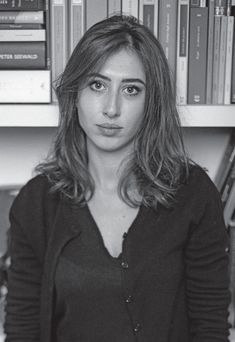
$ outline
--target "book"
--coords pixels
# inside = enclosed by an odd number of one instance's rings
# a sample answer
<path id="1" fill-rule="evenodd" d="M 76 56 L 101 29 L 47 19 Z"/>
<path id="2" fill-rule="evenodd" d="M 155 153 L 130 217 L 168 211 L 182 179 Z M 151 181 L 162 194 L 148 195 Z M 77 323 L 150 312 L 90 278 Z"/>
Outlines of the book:
<path id="1" fill-rule="evenodd" d="M 51 93 L 50 70 L 0 70 L 0 103 L 50 103 L 51 99 Z"/>
<path id="2" fill-rule="evenodd" d="M 173 82 L 175 82 L 176 70 L 176 53 L 177 31 L 177 1 L 173 0 L 159 0 L 159 23 L 158 38 L 162 46 L 166 56 L 171 71 L 172 77 Z"/>
<path id="3" fill-rule="evenodd" d="M 44 24 L 44 12 L 42 11 L 11 11 L 3 11 L 1 12 L 0 13 L 0 24 L 5 23 L 15 24 L 26 23 L 33 23 Z"/>
<path id="4" fill-rule="evenodd" d="M 187 87 L 188 65 L 188 45 L 189 23 L 189 0 L 178 0 L 178 17 L 177 40 L 177 46 L 176 69 L 176 100 L 178 105 L 187 105 Z"/>
<path id="5" fill-rule="evenodd" d="M 68 27 L 67 23 L 68 15 L 68 4 L 67 0 L 50 0 L 50 20 L 51 42 L 50 40 L 51 46 L 51 68 L 52 84 L 54 87 L 54 83 L 64 70 L 67 62 L 68 56 Z M 53 91 L 52 97 L 55 102 L 57 97 Z"/>
<path id="6" fill-rule="evenodd" d="M 233 36 L 233 44 L 232 61 L 232 71 L 231 78 L 232 76 L 231 83 L 231 103 L 235 103 L 235 33 Z M 232 8 L 231 12 L 234 17 L 235 15 L 235 6 L 232 6 Z"/>
<path id="7" fill-rule="evenodd" d="M 235 161 L 235 133 L 231 134 L 228 140 L 220 165 L 216 174 L 216 176 L 214 182 L 219 192 L 222 193 L 222 190 L 225 186 L 228 175 L 231 170 L 232 166 Z"/>
<path id="8" fill-rule="evenodd" d="M 51 32 L 50 27 L 50 0 L 45 0 L 45 9 L 44 13 L 45 19 L 46 39 L 46 68 L 49 70 L 51 70 Z"/>
<path id="9" fill-rule="evenodd" d="M 121 8 L 121 4 L 122 0 L 108 0 L 107 4 L 107 8 L 108 16 L 109 17 L 113 15 L 120 15 L 122 11 Z"/>
<path id="10" fill-rule="evenodd" d="M 140 22 L 150 29 L 151 32 L 157 37 L 158 37 L 158 11 L 159 3 L 158 5 L 159 0 L 140 0 L 139 7 L 139 18 Z"/>
<path id="11" fill-rule="evenodd" d="M 106 18 L 107 18 L 108 14 L 107 4 L 107 0 L 95 0 L 97 1 L 91 0 L 86 0 L 86 7 L 85 14 L 86 12 L 85 21 L 85 30 L 87 30 L 94 24 Z"/>
<path id="12" fill-rule="evenodd" d="M 228 16 L 227 36 L 226 47 L 226 52 L 225 71 L 224 91 L 224 104 L 228 105 L 229 104 L 231 103 L 231 95 L 232 67 L 232 53 L 233 47 L 234 27 L 234 17 L 232 16 Z"/>
<path id="13" fill-rule="evenodd" d="M 0 69 L 44 69 L 46 66 L 46 49 L 45 42 L 5 42 L 1 43 L 0 54 Z"/>
<path id="14" fill-rule="evenodd" d="M 218 98 L 217 103 L 219 104 L 223 104 L 224 102 L 224 95 L 225 75 L 225 71 L 226 51 L 227 35 L 228 17 L 224 15 L 221 18 L 220 40 L 219 59 L 219 63 L 218 68 L 219 66 L 218 75 Z"/>
<path id="15" fill-rule="evenodd" d="M 18 30 L 25 30 L 38 29 L 42 29 L 44 28 L 44 24 L 32 23 L 27 23 L 15 24 L 5 23 L 1 23 L 0 26 L 0 30 Z"/>
<path id="16" fill-rule="evenodd" d="M 214 45 L 213 52 L 213 64 L 212 83 L 212 104 L 218 104 L 218 93 L 219 73 L 219 60 L 220 44 L 220 40 L 221 20 L 221 15 L 215 15 L 214 18 L 214 40 L 213 47 Z"/>
<path id="17" fill-rule="evenodd" d="M 122 0 L 122 13 L 125 15 L 131 15 L 137 18 L 139 17 L 139 1 L 137 0 Z"/>
<path id="18" fill-rule="evenodd" d="M 189 42 L 189 48 L 188 71 L 188 104 L 205 104 L 206 100 L 206 74 L 207 52 L 207 38 L 208 16 L 208 7 L 190 7 Z"/>
<path id="19" fill-rule="evenodd" d="M 69 52 L 69 56 L 71 55 L 73 51 L 79 40 L 80 40 L 84 33 L 85 27 L 84 19 L 85 13 L 85 1 L 83 0 L 69 0 L 69 7 L 68 12 L 69 16 L 68 20 L 69 26 L 68 35 L 69 33 L 69 48 L 68 46 Z"/>
<path id="20" fill-rule="evenodd" d="M 215 4 L 215 0 L 208 0 L 208 35 L 207 56 L 207 62 L 206 83 L 206 104 L 211 104 L 212 102 L 212 84 L 213 64 L 213 51 L 214 31 L 214 20 Z"/>
<path id="21" fill-rule="evenodd" d="M 224 182 L 220 192 L 221 196 L 221 199 L 223 208 L 225 207 L 227 202 L 230 195 L 231 190 L 235 180 L 235 165 L 234 158 L 232 162 L 227 176 Z"/>
<path id="22" fill-rule="evenodd" d="M 30 30 L 20 30 L 14 29 L 16 30 L 0 30 L 0 42 L 19 41 L 45 41 L 46 39 L 46 33 L 44 29 Z"/>
<path id="23" fill-rule="evenodd" d="M 235 209 L 235 179 L 233 179 L 230 192 L 229 193 L 227 200 L 225 204 L 223 214 L 226 227 L 228 227 L 229 224 L 231 220 L 233 213 Z"/>
<path id="24" fill-rule="evenodd" d="M 17 10 L 29 11 L 44 10 L 44 0 L 4 0 L 0 1 L 0 11 L 2 11 L 7 10 L 5 11 L 13 10 L 13 11 Z"/>

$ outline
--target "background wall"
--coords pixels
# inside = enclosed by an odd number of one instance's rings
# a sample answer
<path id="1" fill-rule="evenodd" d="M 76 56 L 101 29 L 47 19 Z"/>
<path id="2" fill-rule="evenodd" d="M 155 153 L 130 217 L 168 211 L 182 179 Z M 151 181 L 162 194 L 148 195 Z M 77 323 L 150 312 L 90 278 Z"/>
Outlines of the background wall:
<path id="1" fill-rule="evenodd" d="M 26 182 L 32 176 L 35 165 L 45 157 L 48 151 L 57 128 L 35 128 L 0 128 L 0 186 L 11 185 L 20 185 Z M 231 129 L 227 128 L 185 128 L 183 129 L 186 148 L 191 157 L 202 166 L 207 168 L 209 175 L 213 180 L 215 176 L 227 143 Z"/>

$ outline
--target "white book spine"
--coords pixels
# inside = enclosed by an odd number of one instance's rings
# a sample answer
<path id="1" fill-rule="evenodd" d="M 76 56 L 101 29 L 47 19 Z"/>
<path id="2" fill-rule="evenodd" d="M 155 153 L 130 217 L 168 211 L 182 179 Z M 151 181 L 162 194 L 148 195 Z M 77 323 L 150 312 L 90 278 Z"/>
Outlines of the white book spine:
<path id="1" fill-rule="evenodd" d="M 14 24 L 21 23 L 38 23 L 43 24 L 44 22 L 44 15 L 43 11 L 1 11 L 0 14 L 0 23 L 16 23 Z"/>
<path id="2" fill-rule="evenodd" d="M 178 8 L 177 41 L 177 46 L 176 69 L 176 97 L 178 105 L 187 105 L 187 89 L 188 67 L 188 38 L 189 16 L 189 0 L 179 0 L 178 4 Z"/>
<path id="3" fill-rule="evenodd" d="M 139 17 L 139 0 L 122 0 L 122 13 L 125 15 L 131 15 L 137 18 Z"/>
<path id="4" fill-rule="evenodd" d="M 50 10 L 51 14 L 51 58 L 52 64 L 51 62 L 52 82 L 53 82 L 57 79 L 64 70 L 68 57 L 68 38 L 67 33 L 68 35 L 67 20 L 67 0 L 51 0 L 51 6 Z M 56 101 L 56 97 L 53 92 L 53 101 Z"/>
<path id="5" fill-rule="evenodd" d="M 0 103 L 50 103 L 51 99 L 51 93 L 50 70 L 0 70 Z"/>
<path id="6" fill-rule="evenodd" d="M 108 0 L 108 17 L 109 17 L 116 14 L 120 14 L 121 12 L 121 1 L 123 0 Z"/>
<path id="7" fill-rule="evenodd" d="M 11 29 L 9 30 L 0 30 L 0 40 L 1 42 L 6 41 L 4 42 L 9 42 L 18 41 L 16 42 L 23 41 L 45 41 L 46 39 L 46 33 L 45 29 L 29 29 L 23 30 L 25 29 L 19 30 L 15 29 Z"/>
<path id="8" fill-rule="evenodd" d="M 71 55 L 73 51 L 79 40 L 80 40 L 84 33 L 84 18 L 85 14 L 84 11 L 85 7 L 84 0 L 69 0 L 69 55 Z"/>
<path id="9" fill-rule="evenodd" d="M 226 56 L 225 69 L 225 73 L 224 100 L 224 104 L 229 105 L 227 104 L 231 104 L 231 84 L 232 66 L 233 46 L 234 26 L 234 17 L 229 15 L 228 20 L 227 37 Z"/>

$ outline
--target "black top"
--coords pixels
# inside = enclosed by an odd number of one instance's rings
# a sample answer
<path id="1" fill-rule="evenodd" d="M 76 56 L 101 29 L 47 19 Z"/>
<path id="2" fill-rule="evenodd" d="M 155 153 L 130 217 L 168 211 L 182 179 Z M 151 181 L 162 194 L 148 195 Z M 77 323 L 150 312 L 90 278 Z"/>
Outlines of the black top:
<path id="1" fill-rule="evenodd" d="M 131 227 L 125 240 L 121 257 L 121 270 L 124 299 L 132 295 L 127 311 L 131 313 L 131 325 L 135 329 L 137 342 L 228 342 L 229 326 L 227 320 L 229 299 L 228 256 L 228 237 L 224 225 L 220 197 L 214 185 L 204 171 L 197 167 L 192 167 L 188 181 L 179 189 L 172 207 L 168 209 L 159 205 L 156 211 L 144 207 L 138 214 L 138 227 Z M 83 230 L 78 223 L 85 221 L 86 211 L 80 210 L 58 192 L 50 192 L 51 184 L 45 176 L 37 176 L 24 186 L 15 200 L 10 213 L 11 231 L 11 241 L 10 245 L 11 265 L 8 274 L 8 292 L 6 310 L 5 331 L 7 335 L 6 342 L 56 342 L 50 331 L 56 323 L 53 315 L 55 287 L 55 277 L 58 263 L 69 243 L 83 237 Z M 102 313 L 94 306 L 97 317 Z M 58 328 L 62 326 L 62 316 L 58 323 Z M 117 334 L 113 330 L 112 342 Z M 94 329 L 88 325 L 86 330 Z"/>
<path id="2" fill-rule="evenodd" d="M 84 218 L 78 223 L 82 232 L 80 236 L 69 242 L 65 247 L 59 259 L 55 275 L 56 298 L 55 317 L 56 326 L 55 337 L 56 342 L 96 342 L 100 341 L 105 342 L 132 342 L 137 341 L 137 333 L 141 323 L 134 322 L 129 308 L 132 301 L 132 295 L 125 295 L 126 284 L 121 272 L 126 272 L 128 265 L 122 259 L 125 247 L 119 257 L 112 257 L 104 244 L 102 236 L 87 206 L 84 208 L 78 208 L 78 216 Z M 143 207 L 130 227 L 133 229 L 144 229 L 141 225 L 143 214 Z M 123 237 L 123 248 L 127 238 L 128 234 L 124 232 Z"/>

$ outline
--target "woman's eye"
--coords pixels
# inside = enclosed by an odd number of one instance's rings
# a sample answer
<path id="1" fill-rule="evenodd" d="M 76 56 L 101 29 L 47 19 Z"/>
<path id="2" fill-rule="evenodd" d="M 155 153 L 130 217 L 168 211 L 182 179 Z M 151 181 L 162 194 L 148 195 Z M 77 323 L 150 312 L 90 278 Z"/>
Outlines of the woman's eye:
<path id="1" fill-rule="evenodd" d="M 137 95 L 140 91 L 140 89 L 138 87 L 134 86 L 129 86 L 124 89 L 126 90 L 124 90 L 127 95 Z"/>
<path id="2" fill-rule="evenodd" d="M 90 83 L 90 87 L 92 90 L 99 91 L 103 90 L 105 88 L 102 82 L 98 81 L 93 81 Z"/>

